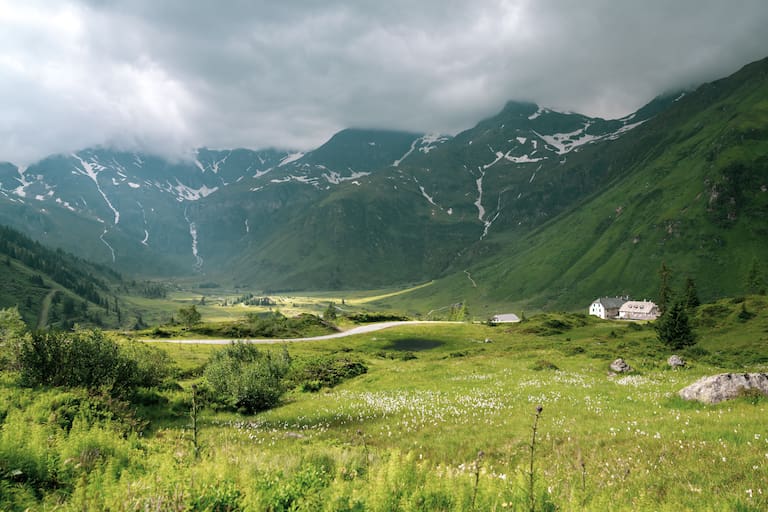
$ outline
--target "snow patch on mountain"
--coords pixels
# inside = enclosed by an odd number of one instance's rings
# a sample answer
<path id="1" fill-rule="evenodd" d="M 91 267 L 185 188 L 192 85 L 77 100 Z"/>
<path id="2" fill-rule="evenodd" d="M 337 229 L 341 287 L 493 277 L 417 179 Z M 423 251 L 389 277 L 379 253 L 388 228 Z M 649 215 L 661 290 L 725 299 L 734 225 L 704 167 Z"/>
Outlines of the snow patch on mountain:
<path id="1" fill-rule="evenodd" d="M 529 155 L 525 155 L 517 157 L 511 156 L 509 155 L 509 151 L 504 156 L 505 159 L 514 163 L 533 163 L 541 161 L 546 159 L 546 157 L 533 158 Z"/>
<path id="2" fill-rule="evenodd" d="M 485 170 L 491 167 L 504 158 L 504 153 L 500 152 L 495 152 L 495 157 L 497 157 L 491 163 L 483 165 L 481 169 Z M 491 149 L 491 153 L 495 151 L 489 147 L 489 149 Z"/>
<path id="3" fill-rule="evenodd" d="M 282 159 L 278 165 L 278 167 L 281 167 L 296 161 L 302 158 L 302 157 L 306 154 L 302 152 L 297 152 L 288 155 Z"/>
<path id="4" fill-rule="evenodd" d="M 337 172 L 333 171 L 329 173 L 323 173 L 322 176 L 325 180 L 332 184 L 336 184 L 337 185 L 343 182 L 348 181 L 356 180 L 356 179 L 370 175 L 370 172 L 358 172 L 352 171 L 352 174 L 349 176 L 343 176 Z"/>
<path id="5" fill-rule="evenodd" d="M 23 166 L 19 166 L 17 169 L 17 173 L 19 174 L 19 178 L 14 178 L 21 184 L 12 192 L 17 196 L 22 198 L 26 197 L 26 193 L 24 189 L 33 183 L 27 180 L 25 174 L 27 167 Z"/>
<path id="6" fill-rule="evenodd" d="M 427 134 L 415 139 L 412 143 L 408 151 L 401 157 L 393 162 L 392 167 L 397 167 L 418 148 L 418 151 L 427 154 L 434 149 L 438 147 L 438 145 L 444 143 L 451 138 L 438 134 Z"/>
<path id="7" fill-rule="evenodd" d="M 195 264 L 195 268 L 198 272 L 202 268 L 204 260 L 199 254 L 198 249 L 198 234 L 197 227 L 196 223 L 190 220 L 188 213 L 187 208 L 185 208 L 184 213 L 184 217 L 187 222 L 189 226 L 189 232 L 192 239 L 192 244 L 191 249 L 196 262 Z"/>
<path id="8" fill-rule="evenodd" d="M 528 120 L 533 120 L 537 118 L 543 114 L 544 113 L 548 111 L 548 109 L 541 107 L 539 107 L 536 112 L 528 116 Z"/>
<path id="9" fill-rule="evenodd" d="M 476 180 L 476 184 L 478 195 L 476 200 L 474 203 L 478 210 L 478 219 L 483 223 L 484 227 L 483 232 L 480 237 L 482 241 L 487 235 L 490 228 L 493 223 L 500 215 L 500 211 L 497 211 L 495 215 L 490 219 L 486 218 L 486 211 L 482 204 L 483 198 L 483 180 L 485 175 L 485 171 L 483 167 L 478 168 L 480 175 Z"/>
<path id="10" fill-rule="evenodd" d="M 532 158 L 530 155 L 514 156 L 511 155 L 512 150 L 510 150 L 505 153 L 498 151 L 495 152 L 495 159 L 491 162 L 482 166 L 483 170 L 486 170 L 496 164 L 503 159 L 515 163 L 533 163 L 541 161 L 546 159 L 546 157 L 536 158 Z M 493 153 L 494 151 L 492 148 L 491 150 Z"/>
<path id="11" fill-rule="evenodd" d="M 231 154 L 231 150 L 221 159 L 213 162 L 211 166 L 211 170 L 212 170 L 214 174 L 218 174 L 220 167 L 220 166 L 224 165 L 226 161 Z"/>
<path id="12" fill-rule="evenodd" d="M 65 201 L 60 198 L 56 198 L 55 201 L 56 203 L 73 212 L 74 212 L 78 211 L 73 207 L 71 206 L 69 202 Z"/>
<path id="13" fill-rule="evenodd" d="M 105 169 L 107 169 L 96 160 L 89 162 L 82 158 L 74 152 L 71 156 L 79 161 L 82 167 L 83 171 L 81 174 L 83 174 L 90 178 L 94 183 L 98 191 L 114 215 L 114 224 L 117 225 L 120 219 L 120 213 L 113 205 L 101 187 L 98 181 L 98 173 Z M 75 168 L 78 172 L 81 170 L 76 167 Z M 113 263 L 114 261 L 114 253 L 113 255 Z"/>
<path id="14" fill-rule="evenodd" d="M 420 138 L 422 145 L 419 149 L 420 152 L 427 154 L 432 150 L 438 147 L 438 145 L 443 143 L 449 140 L 450 138 L 442 135 L 436 134 L 427 134 Z"/>
<path id="15" fill-rule="evenodd" d="M 112 262 L 115 263 L 116 259 L 116 254 L 114 248 L 106 241 L 105 237 L 108 233 L 110 228 L 106 224 L 106 223 L 103 219 L 97 218 L 97 221 L 104 224 L 104 229 L 99 238 L 101 242 L 105 244 L 109 250 L 111 254 Z"/>
<path id="16" fill-rule="evenodd" d="M 145 209 L 140 201 L 135 201 L 141 211 L 143 220 L 144 228 L 144 238 L 139 242 L 145 246 L 148 246 L 149 234 L 148 230 L 148 226 Z"/>
<path id="17" fill-rule="evenodd" d="M 269 168 L 265 170 L 260 170 L 256 172 L 253 176 L 254 179 L 257 179 L 264 175 L 265 175 L 273 170 L 273 168 Z"/>
<path id="18" fill-rule="evenodd" d="M 423 197 L 432 205 L 440 209 L 441 210 L 443 210 L 443 208 L 435 202 L 433 197 L 428 194 L 423 186 L 419 183 L 418 179 L 414 176 L 413 179 L 419 188 Z"/>
<path id="19" fill-rule="evenodd" d="M 566 133 L 557 133 L 549 135 L 542 134 L 534 130 L 531 131 L 550 147 L 554 148 L 557 153 L 561 155 L 569 152 L 583 145 L 602 140 L 614 140 L 629 131 L 643 124 L 645 120 L 634 123 L 626 124 L 617 130 L 606 134 L 598 135 L 594 135 L 586 133 L 590 126 L 595 123 L 591 121 L 584 122 L 582 128 Z M 631 120 L 635 114 L 624 119 L 626 121 Z"/>
<path id="20" fill-rule="evenodd" d="M 195 201 L 208 196 L 217 191 L 218 187 L 210 188 L 204 185 L 201 187 L 196 189 L 183 184 L 177 179 L 176 181 L 177 185 L 171 185 L 169 182 L 167 191 L 175 193 L 177 202 L 188 201 Z"/>
<path id="21" fill-rule="evenodd" d="M 419 140 L 420 139 L 417 139 L 412 142 L 410 147 L 408 151 L 400 158 L 394 161 L 392 165 L 394 167 L 399 167 L 400 163 L 413 153 Z"/>
<path id="22" fill-rule="evenodd" d="M 614 140 L 618 138 L 623 134 L 641 125 L 647 121 L 645 120 L 638 121 L 640 122 L 625 125 L 616 131 L 604 137 L 609 140 Z"/>

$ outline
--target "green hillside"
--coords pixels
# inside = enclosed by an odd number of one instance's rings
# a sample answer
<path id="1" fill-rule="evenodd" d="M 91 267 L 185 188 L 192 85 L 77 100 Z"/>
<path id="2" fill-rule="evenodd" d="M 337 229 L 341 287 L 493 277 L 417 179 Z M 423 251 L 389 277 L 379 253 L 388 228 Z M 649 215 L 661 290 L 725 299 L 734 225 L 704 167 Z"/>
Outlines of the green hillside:
<path id="1" fill-rule="evenodd" d="M 92 264 L 59 250 L 51 250 L 8 227 L 0 226 L 0 309 L 16 306 L 29 326 L 42 328 L 47 327 L 68 328 L 75 325 L 117 326 L 122 318 L 119 301 L 112 290 L 122 281 L 120 275 L 105 267 Z"/>
<path id="2" fill-rule="evenodd" d="M 746 293 L 747 274 L 756 266 L 762 274 L 768 254 L 768 59 L 747 66 L 729 78 L 701 86 L 650 121 L 616 141 L 585 148 L 571 165 L 582 168 L 589 161 L 594 168 L 610 169 L 592 195 L 523 237 L 507 232 L 490 238 L 484 254 L 476 254 L 484 260 L 465 260 L 472 282 L 462 270 L 426 289 L 414 293 L 411 304 L 466 298 L 480 307 L 503 304 L 535 309 L 582 308 L 599 295 L 627 294 L 637 297 L 655 297 L 658 287 L 658 269 L 663 261 L 673 270 L 673 284 L 680 286 L 686 277 L 694 278 L 703 299 Z"/>

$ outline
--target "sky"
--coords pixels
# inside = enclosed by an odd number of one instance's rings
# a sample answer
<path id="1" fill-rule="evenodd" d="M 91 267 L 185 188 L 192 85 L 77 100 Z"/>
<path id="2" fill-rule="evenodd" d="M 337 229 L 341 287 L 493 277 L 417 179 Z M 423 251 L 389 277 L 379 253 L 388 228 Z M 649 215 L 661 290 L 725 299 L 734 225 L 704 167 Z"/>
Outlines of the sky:
<path id="1" fill-rule="evenodd" d="M 184 157 L 195 147 L 312 149 L 347 127 L 393 129 L 424 133 L 455 134 L 500 111 L 508 100 L 532 101 L 547 107 L 614 119 L 632 112 L 659 94 L 726 76 L 748 63 L 768 56 L 768 0 L 653 0 L 631 1 L 603 0 L 262 0 L 0 0 L 0 160 L 26 165 L 54 153 L 66 153 L 98 145 L 153 153 L 168 157 Z"/>

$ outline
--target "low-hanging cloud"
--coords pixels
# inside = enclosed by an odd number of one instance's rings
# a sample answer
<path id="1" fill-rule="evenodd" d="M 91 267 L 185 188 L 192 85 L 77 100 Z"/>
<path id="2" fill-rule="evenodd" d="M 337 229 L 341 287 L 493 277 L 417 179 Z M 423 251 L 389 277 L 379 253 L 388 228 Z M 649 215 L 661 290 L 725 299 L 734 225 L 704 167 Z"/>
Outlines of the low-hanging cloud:
<path id="1" fill-rule="evenodd" d="M 517 99 L 608 118 L 631 112 L 660 93 L 728 75 L 746 63 L 764 57 L 768 47 L 768 4 L 762 0 L 744 0 L 734 3 L 711 0 L 651 0 L 644 2 L 533 0 L 348 1 L 230 2 L 167 0 L 74 0 L 62 2 L 0 0 L 0 159 L 25 164 L 52 153 L 65 152 L 100 144 L 179 157 L 194 147 L 278 147 L 302 149 L 314 148 L 338 130 L 349 126 L 455 133 L 498 111 L 507 100 Z"/>

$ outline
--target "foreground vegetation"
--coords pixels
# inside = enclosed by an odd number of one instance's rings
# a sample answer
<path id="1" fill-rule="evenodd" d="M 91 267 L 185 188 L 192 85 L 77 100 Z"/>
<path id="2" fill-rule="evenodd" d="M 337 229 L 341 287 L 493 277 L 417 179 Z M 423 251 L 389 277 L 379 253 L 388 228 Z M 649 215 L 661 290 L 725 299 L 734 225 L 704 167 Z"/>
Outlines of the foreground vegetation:
<path id="1" fill-rule="evenodd" d="M 766 371 L 768 364 L 768 303 L 764 297 L 752 296 L 702 305 L 691 315 L 698 343 L 678 353 L 688 360 L 688 367 L 673 372 L 665 362 L 671 351 L 658 340 L 652 324 L 609 322 L 574 314 L 537 315 L 520 324 L 495 326 L 464 324 L 411 326 L 343 339 L 256 349 L 158 343 L 135 350 L 136 342 L 114 340 L 123 358 L 170 372 L 162 382 L 135 382 L 129 389 L 39 384 L 21 388 L 18 369 L 5 371 L 0 379 L 0 510 L 607 510 L 764 510 L 768 505 L 768 398 L 750 396 L 713 406 L 681 401 L 675 393 L 701 376 L 726 371 Z M 252 364 L 267 360 L 284 388 L 275 408 L 246 414 L 214 384 L 223 370 L 234 368 L 233 359 Z M 636 371 L 627 375 L 608 375 L 608 364 L 622 356 Z M 95 340 L 95 349 L 113 346 L 99 336 Z"/>

